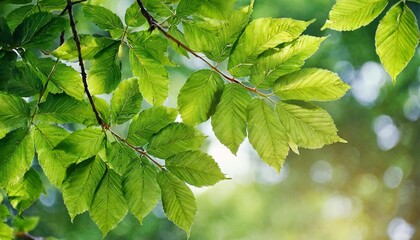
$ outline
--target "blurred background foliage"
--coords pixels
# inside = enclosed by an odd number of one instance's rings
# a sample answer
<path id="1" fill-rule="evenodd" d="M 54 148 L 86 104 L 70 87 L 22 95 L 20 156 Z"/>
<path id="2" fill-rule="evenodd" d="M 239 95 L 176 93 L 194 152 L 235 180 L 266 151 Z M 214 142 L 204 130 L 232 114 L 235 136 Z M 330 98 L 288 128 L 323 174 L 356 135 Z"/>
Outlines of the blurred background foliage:
<path id="1" fill-rule="evenodd" d="M 256 0 L 253 18 L 266 17 L 288 17 L 304 20 L 316 19 L 305 34 L 329 37 L 306 65 L 326 68 L 338 72 L 342 79 L 353 87 L 342 100 L 323 105 L 334 118 L 341 137 L 347 140 L 349 144 L 334 144 L 319 150 L 300 150 L 300 156 L 290 152 L 280 175 L 262 163 L 246 142 L 242 145 L 237 156 L 233 156 L 215 138 L 207 122 L 199 126 L 209 137 L 206 147 L 219 163 L 223 171 L 232 179 L 204 189 L 195 189 L 199 209 L 191 234 L 191 239 L 341 239 L 361 240 L 366 239 L 390 239 L 395 240 L 420 239 L 420 68 L 420 48 L 394 85 L 378 61 L 374 46 L 374 35 L 379 20 L 354 32 L 320 31 L 335 0 L 296 0 L 292 1 L 268 0 Z M 86 213 L 78 217 L 71 223 L 60 194 L 50 185 L 46 192 L 36 204 L 25 212 L 23 216 L 40 216 L 40 223 L 32 233 L 36 236 L 52 236 L 65 239 L 101 239 L 100 231 Z M 141 226 L 130 214 L 105 239 L 185 239 L 186 235 L 164 217 L 162 209 L 159 205 L 145 220 Z M 171 69 L 170 96 L 165 105 L 176 107 L 176 95 L 189 74 L 195 69 L 205 67 L 198 60 L 179 57 L 174 54 L 174 60 L 180 67 Z M 93 0 L 111 9 L 121 16 L 132 1 Z M 84 20 L 77 6 L 76 11 L 80 32 L 99 31 Z M 409 3 L 415 13 L 420 20 L 420 4 Z M 10 4 L 0 7 L 2 15 L 10 11 Z M 390 1 L 388 8 L 397 1 Z"/>

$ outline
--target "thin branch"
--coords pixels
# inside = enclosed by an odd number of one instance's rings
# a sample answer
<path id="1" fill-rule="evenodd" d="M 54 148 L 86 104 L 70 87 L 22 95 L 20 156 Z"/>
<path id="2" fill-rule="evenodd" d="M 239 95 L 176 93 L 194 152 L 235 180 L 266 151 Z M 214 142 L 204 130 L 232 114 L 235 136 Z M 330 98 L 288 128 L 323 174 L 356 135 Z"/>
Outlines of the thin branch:
<path id="1" fill-rule="evenodd" d="M 80 1 L 76 1 L 72 2 L 72 6 L 80 3 L 86 2 L 88 0 L 78 0 Z M 68 5 L 67 4 L 66 9 L 65 7 L 59 15 L 61 16 L 65 14 L 65 13 L 68 9 Z"/>
<path id="2" fill-rule="evenodd" d="M 93 98 L 88 88 L 87 77 L 82 54 L 81 49 L 81 45 L 79 37 L 77 31 L 72 8 L 73 4 L 71 0 L 67 0 L 67 8 L 70 21 L 70 26 L 72 30 L 73 36 L 76 46 L 78 54 L 78 59 L 81 70 L 81 74 L 85 92 L 88 98 L 90 104 L 97 120 L 98 124 L 102 126 L 103 128 L 108 126 L 107 125 L 101 117 L 94 103 Z"/>

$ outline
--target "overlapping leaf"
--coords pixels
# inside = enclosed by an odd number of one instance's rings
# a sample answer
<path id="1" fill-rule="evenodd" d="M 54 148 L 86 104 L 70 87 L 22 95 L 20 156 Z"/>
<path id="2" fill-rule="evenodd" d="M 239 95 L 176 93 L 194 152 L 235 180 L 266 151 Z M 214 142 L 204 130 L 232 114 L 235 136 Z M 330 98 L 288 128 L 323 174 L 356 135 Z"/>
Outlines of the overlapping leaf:
<path id="1" fill-rule="evenodd" d="M 4 93 L 0 93 L 0 139 L 4 137 L 7 133 L 15 129 L 22 127 L 28 126 L 30 119 L 30 109 L 28 104 L 21 98 L 16 96 L 10 95 Z"/>
<path id="2" fill-rule="evenodd" d="M 114 91 L 113 96 L 111 100 L 111 110 L 112 122 L 115 124 L 121 124 L 131 119 L 140 111 L 142 102 L 142 96 L 139 91 L 138 80 L 137 78 L 131 78 L 126 80 L 119 84 L 118 88 Z"/>

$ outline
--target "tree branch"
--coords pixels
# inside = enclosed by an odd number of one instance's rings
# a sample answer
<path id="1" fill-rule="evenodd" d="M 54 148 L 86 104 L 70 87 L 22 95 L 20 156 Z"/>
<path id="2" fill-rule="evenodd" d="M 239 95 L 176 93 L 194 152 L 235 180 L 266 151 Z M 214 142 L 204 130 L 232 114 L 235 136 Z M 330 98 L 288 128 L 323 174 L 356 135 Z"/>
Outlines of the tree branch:
<path id="1" fill-rule="evenodd" d="M 80 40 L 78 35 L 74 18 L 72 8 L 73 4 L 71 0 L 67 0 L 67 8 L 70 21 L 70 26 L 72 31 L 78 54 L 78 57 L 79 65 L 81 69 L 81 74 L 84 87 L 84 90 L 88 98 L 90 104 L 97 120 L 98 124 L 102 126 L 102 128 L 107 127 L 107 125 L 101 117 L 94 103 L 93 98 L 88 88 L 87 77 L 82 54 L 81 49 L 81 45 Z"/>

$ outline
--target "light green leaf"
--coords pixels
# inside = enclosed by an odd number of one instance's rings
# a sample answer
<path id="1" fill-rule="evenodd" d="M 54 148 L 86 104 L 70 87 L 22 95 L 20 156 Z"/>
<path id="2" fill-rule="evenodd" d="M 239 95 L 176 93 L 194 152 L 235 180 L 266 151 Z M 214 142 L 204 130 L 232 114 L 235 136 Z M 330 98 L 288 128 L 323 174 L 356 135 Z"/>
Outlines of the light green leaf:
<path id="1" fill-rule="evenodd" d="M 354 30 L 366 25 L 373 21 L 385 8 L 388 2 L 387 0 L 338 0 L 331 10 L 329 14 L 329 18 L 324 25 L 321 30 L 328 28 L 337 30 L 341 31 Z"/>
<path id="2" fill-rule="evenodd" d="M 95 56 L 95 58 L 90 69 L 88 73 L 88 83 L 89 89 L 92 95 L 107 93 L 111 92 L 117 87 L 121 80 L 121 64 L 118 57 L 119 46 L 119 42 L 115 40 L 115 42 Z"/>
<path id="3" fill-rule="evenodd" d="M 218 103 L 224 86 L 224 82 L 217 72 L 205 69 L 196 72 L 191 75 L 181 89 L 178 96 L 178 101 L 179 111 L 182 117 L 183 122 L 190 125 L 195 125 L 203 122 L 209 119 L 212 114 L 213 114 Z"/>
<path id="4" fill-rule="evenodd" d="M 140 10 L 140 8 L 137 2 L 135 2 L 126 10 L 125 17 L 125 22 L 128 26 L 135 27 L 139 27 L 145 23 L 146 21 L 146 20 L 143 16 Z"/>
<path id="5" fill-rule="evenodd" d="M 138 158 L 138 156 L 134 151 L 134 150 L 130 148 L 123 143 L 119 141 L 117 141 L 112 143 L 107 146 L 106 151 L 106 160 L 110 168 L 120 175 L 124 175 L 132 161 Z"/>
<path id="6" fill-rule="evenodd" d="M 33 160 L 35 152 L 34 151 L 34 144 L 33 135 L 28 128 L 21 128 L 8 133 L 5 137 L 0 140 L 1 151 L 0 152 L 0 188 L 1 188 L 15 184 L 20 180 L 29 169 Z"/>
<path id="7" fill-rule="evenodd" d="M 18 182 L 8 187 L 7 188 L 7 192 L 8 198 L 11 204 L 20 214 L 29 207 L 38 199 L 40 195 L 44 190 L 43 182 L 38 174 L 35 170 L 31 168 L 25 174 Z"/>
<path id="8" fill-rule="evenodd" d="M 248 134 L 249 140 L 253 147 L 257 152 L 262 160 L 279 172 L 288 153 L 288 148 L 287 133 L 277 115 L 269 104 L 262 99 L 254 98 L 250 103 L 248 107 Z"/>
<path id="9" fill-rule="evenodd" d="M 79 157 L 80 161 L 91 157 L 97 154 L 99 150 L 103 144 L 104 138 L 104 134 L 102 130 L 98 128 L 89 127 L 84 129 L 76 131 L 61 141 L 53 150 L 62 150 L 68 153 Z"/>
<path id="10" fill-rule="evenodd" d="M 205 186 L 209 186 L 213 185 L 222 180 L 226 179 L 226 178 L 213 158 L 209 155 L 200 151 L 187 151 L 179 153 L 168 158 L 165 162 L 165 167 L 172 173 L 180 179 L 192 185 L 199 187 Z"/>
<path id="11" fill-rule="evenodd" d="M 135 76 L 139 78 L 139 85 L 140 91 L 145 99 L 150 103 L 154 105 L 162 105 L 166 99 L 168 95 L 168 81 L 169 81 L 167 69 L 161 64 L 152 59 L 142 56 L 141 52 L 136 51 L 136 49 L 130 49 L 130 64 L 132 71 Z"/>
<path id="12" fill-rule="evenodd" d="M 393 81 L 395 83 L 397 75 L 405 68 L 410 60 L 414 55 L 419 42 L 419 30 L 416 18 L 412 11 L 402 2 L 399 3 L 391 8 L 380 22 L 376 32 L 375 43 L 377 53 L 387 72 L 390 74 Z"/>
<path id="13" fill-rule="evenodd" d="M 92 97 L 95 105 L 101 117 L 106 123 L 110 123 L 111 114 L 110 111 L 110 107 L 107 101 L 99 97 L 94 96 Z"/>
<path id="14" fill-rule="evenodd" d="M 111 109 L 112 123 L 115 124 L 121 124 L 131 119 L 140 111 L 142 102 L 142 96 L 139 91 L 138 80 L 137 78 L 130 78 L 120 83 L 118 87 L 114 92 L 111 101 L 111 106 L 110 104 Z"/>
<path id="15" fill-rule="evenodd" d="M 148 143 L 153 134 L 157 133 L 163 128 L 175 121 L 178 112 L 174 109 L 161 106 L 156 106 L 151 108 L 150 108 L 143 111 L 138 115 L 134 117 L 131 123 L 128 131 L 127 140 L 128 142 L 137 146 L 142 146 Z"/>
<path id="16" fill-rule="evenodd" d="M 98 156 L 82 162 L 75 166 L 73 170 L 69 174 L 67 178 L 63 184 L 63 198 L 69 214 L 72 220 L 78 215 L 88 210 L 91 205 L 96 189 L 102 178 L 106 169 L 106 165 Z M 112 210 L 107 208 L 102 210 L 104 212 Z"/>
<path id="17" fill-rule="evenodd" d="M 26 217 L 25 215 L 24 219 L 22 216 L 16 216 L 13 220 L 13 225 L 16 231 L 25 232 L 29 232 L 35 229 L 38 225 L 40 218 L 38 217 Z"/>
<path id="18" fill-rule="evenodd" d="M 289 73 L 299 70 L 304 64 L 306 59 L 313 55 L 318 49 L 321 43 L 326 38 L 321 38 L 304 35 L 282 48 L 268 51 L 259 57 L 256 64 L 252 67 L 250 80 L 254 85 L 255 87 L 264 89 L 271 88 L 276 80 L 280 77 Z"/>
<path id="19" fill-rule="evenodd" d="M 240 145 L 244 140 L 247 134 L 246 131 L 247 107 L 251 99 L 251 97 L 247 90 L 236 84 L 233 83 L 225 85 L 221 99 L 211 120 L 213 130 L 219 141 L 229 148 L 234 155 L 237 151 Z"/>
<path id="20" fill-rule="evenodd" d="M 275 83 L 273 88 L 276 95 L 280 97 L 284 100 L 293 100 L 316 101 L 329 101 L 339 99 L 346 93 L 350 86 L 343 82 L 337 74 L 323 69 L 309 68 L 280 77 Z"/>
<path id="21" fill-rule="evenodd" d="M 91 124 L 96 122 L 95 117 L 89 104 L 84 101 L 79 101 L 71 97 L 64 94 L 58 94 L 56 95 L 50 94 L 45 102 L 44 102 L 39 105 L 39 109 L 35 117 L 35 122 L 52 123 L 78 123 Z"/>
<path id="22" fill-rule="evenodd" d="M 148 152 L 154 156 L 164 159 L 181 152 L 191 150 L 197 150 L 203 143 L 206 137 L 200 132 L 193 128 L 181 123 L 172 123 L 163 129 L 152 137 L 147 148 Z"/>
<path id="23" fill-rule="evenodd" d="M 165 1 L 159 0 L 148 0 L 143 2 L 146 8 L 149 12 L 154 13 L 159 16 L 162 17 L 168 17 L 174 14 L 170 8 L 165 3 Z M 153 13 L 152 15 L 154 15 Z"/>
<path id="24" fill-rule="evenodd" d="M 176 10 L 176 14 L 178 17 L 185 18 L 190 15 L 197 12 L 197 11 L 200 7 L 205 1 L 186 0 L 180 0 L 178 5 L 177 6 Z"/>
<path id="25" fill-rule="evenodd" d="M 108 170 L 101 180 L 99 185 L 96 191 L 89 211 L 91 216 L 93 220 L 98 226 L 104 237 L 111 230 L 115 228 L 118 223 L 123 219 L 127 212 L 127 205 L 123 194 L 122 187 L 122 178 L 116 173 L 112 170 Z"/>
<path id="26" fill-rule="evenodd" d="M 63 10 L 67 5 L 67 4 L 66 0 L 39 0 L 38 4 L 44 9 L 49 11 L 54 10 Z"/>
<path id="27" fill-rule="evenodd" d="M 120 29 L 124 28 L 123 24 L 120 18 L 114 13 L 108 9 L 100 6 L 92 5 L 83 5 L 83 11 L 86 17 L 91 19 L 98 27 L 107 30 Z"/>
<path id="28" fill-rule="evenodd" d="M 140 161 L 133 162 L 124 178 L 124 195 L 127 202 L 130 210 L 138 220 L 139 220 L 141 224 L 145 216 L 151 212 L 157 203 L 160 195 L 160 189 L 157 183 L 157 175 L 155 170 L 150 165 Z"/>
<path id="29" fill-rule="evenodd" d="M 91 35 L 81 34 L 80 33 L 79 37 L 81 48 L 82 56 L 84 60 L 90 60 L 94 58 L 98 53 L 107 48 L 115 42 L 110 39 L 103 37 L 95 37 Z M 64 42 L 64 44 L 59 47 L 50 54 L 60 59 L 65 60 L 69 60 L 73 61 L 78 60 L 78 53 L 76 47 L 73 36 Z"/>
<path id="30" fill-rule="evenodd" d="M 193 194 L 186 184 L 173 175 L 167 171 L 162 171 L 158 173 L 158 183 L 161 189 L 162 201 L 164 211 L 168 219 L 175 223 L 176 225 L 182 229 L 189 235 L 190 229 L 195 217 L 197 209 L 195 199 Z"/>
<path id="31" fill-rule="evenodd" d="M 4 223 L 0 222 L 0 238 L 4 240 L 13 240 L 15 238 L 14 235 L 14 231 L 11 227 Z"/>
<path id="32" fill-rule="evenodd" d="M 4 93 L 0 93 L 0 139 L 4 137 L 7 133 L 15 129 L 28 126 L 30 119 L 30 109 L 27 103 L 21 98 L 16 96 L 10 95 Z"/>
<path id="33" fill-rule="evenodd" d="M 344 142 L 337 134 L 337 130 L 332 118 L 326 111 L 319 107 L 309 103 L 301 102 L 279 102 L 276 108 L 279 118 L 293 142 L 302 147 L 314 149 L 324 147 L 322 146 L 336 142 Z"/>
<path id="34" fill-rule="evenodd" d="M 168 33 L 181 42 L 187 46 L 189 45 L 186 42 L 184 34 L 175 26 L 172 25 L 168 30 Z M 176 43 L 174 41 L 168 40 L 168 42 L 172 49 L 176 51 L 177 53 L 186 57 L 189 58 L 188 52 L 183 48 L 181 47 Z"/>
<path id="35" fill-rule="evenodd" d="M 228 65 L 228 69 L 231 74 L 236 77 L 241 77 L 249 75 L 251 71 L 251 67 L 255 62 L 258 56 L 265 51 L 275 47 L 282 43 L 289 42 L 297 38 L 306 28 L 312 21 L 305 22 L 287 18 L 280 18 L 276 19 L 268 18 L 261 18 L 252 21 L 246 28 L 244 32 L 237 41 L 229 59 Z"/>

